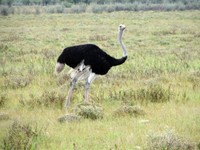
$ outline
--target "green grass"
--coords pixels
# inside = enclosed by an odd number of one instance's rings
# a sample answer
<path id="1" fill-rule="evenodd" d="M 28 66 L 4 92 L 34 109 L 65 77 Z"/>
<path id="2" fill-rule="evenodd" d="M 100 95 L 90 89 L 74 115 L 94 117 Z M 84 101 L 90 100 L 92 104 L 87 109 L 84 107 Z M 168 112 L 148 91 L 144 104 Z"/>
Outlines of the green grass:
<path id="1" fill-rule="evenodd" d="M 21 132 L 16 134 L 24 133 L 24 131 L 12 131 L 11 125 L 16 121 L 35 132 L 38 138 L 28 145 L 32 145 L 32 149 L 128 149 L 137 149 L 135 148 L 148 149 L 152 146 L 150 140 L 153 133 L 161 133 L 165 132 L 167 128 L 174 131 L 177 136 L 187 140 L 193 145 L 198 145 L 200 141 L 200 118 L 200 32 L 200 11 L 189 11 L 157 12 L 149 11 L 147 12 L 120 12 L 97 14 L 88 13 L 78 14 L 62 14 L 20 15 L 0 16 L 0 101 L 0 113 L 4 113 L 8 115 L 9 119 L 0 119 L 0 142 L 3 146 L 3 142 L 11 136 L 17 140 L 19 137 L 9 133 Z M 68 123 L 59 123 L 57 119 L 65 114 L 65 110 L 61 105 L 66 98 L 69 86 L 69 78 L 65 75 L 68 71 L 70 67 L 66 67 L 64 72 L 58 77 L 53 76 L 55 63 L 58 56 L 65 47 L 78 44 L 89 43 L 93 43 L 98 45 L 104 50 L 111 55 L 120 58 L 122 55 L 122 51 L 117 39 L 117 26 L 122 23 L 125 24 L 127 28 L 123 37 L 124 42 L 128 50 L 128 60 L 122 65 L 111 69 L 107 75 L 96 79 L 93 83 L 90 90 L 90 101 L 100 104 L 103 107 L 104 115 L 103 119 L 94 120 L 84 119 L 78 122 Z M 133 115 L 122 115 L 116 116 L 115 112 L 125 105 L 132 106 L 139 106 L 146 114 L 136 117 Z M 72 102 L 69 109 L 72 113 L 75 107 L 83 101 L 84 89 L 83 84 L 79 83 L 72 96 Z M 27 141 L 32 141 L 31 136 L 25 136 Z"/>

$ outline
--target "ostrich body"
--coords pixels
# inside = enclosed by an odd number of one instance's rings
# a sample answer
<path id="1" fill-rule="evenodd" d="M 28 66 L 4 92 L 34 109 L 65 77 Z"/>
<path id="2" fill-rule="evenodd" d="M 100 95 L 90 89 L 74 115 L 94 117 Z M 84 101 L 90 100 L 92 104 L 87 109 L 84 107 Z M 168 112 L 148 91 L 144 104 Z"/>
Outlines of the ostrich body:
<path id="1" fill-rule="evenodd" d="M 123 51 L 123 57 L 119 59 L 117 59 L 109 55 L 98 47 L 98 46 L 91 44 L 87 44 L 74 46 L 65 48 L 59 57 L 58 57 L 56 66 L 55 71 L 56 74 L 60 73 L 64 68 L 65 64 L 69 66 L 74 69 L 71 72 L 71 76 L 72 80 L 71 81 L 71 85 L 69 90 L 67 99 L 65 104 L 66 110 L 70 103 L 70 99 L 72 94 L 72 92 L 77 81 L 81 79 L 86 79 L 85 86 L 85 102 L 88 102 L 88 95 L 90 84 L 93 80 L 95 77 L 95 75 L 104 75 L 109 71 L 111 67 L 115 66 L 120 65 L 126 61 L 127 57 L 127 53 L 126 48 L 122 41 L 122 36 L 124 29 L 125 31 L 125 26 L 120 24 L 119 28 L 119 32 L 118 39 L 122 47 Z"/>

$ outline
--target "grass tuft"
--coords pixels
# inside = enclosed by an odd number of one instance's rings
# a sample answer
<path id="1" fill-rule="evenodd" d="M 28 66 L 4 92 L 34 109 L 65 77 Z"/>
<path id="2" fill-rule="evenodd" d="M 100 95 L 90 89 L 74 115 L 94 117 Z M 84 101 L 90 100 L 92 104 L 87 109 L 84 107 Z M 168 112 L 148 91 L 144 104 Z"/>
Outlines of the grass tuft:
<path id="1" fill-rule="evenodd" d="M 58 118 L 58 120 L 60 123 L 67 122 L 65 121 L 70 122 L 80 121 L 81 117 L 77 115 L 75 115 L 71 114 L 73 115 L 69 114 Z"/>
<path id="2" fill-rule="evenodd" d="M 103 113 L 103 108 L 98 105 L 94 104 L 79 104 L 75 110 L 78 115 L 83 117 L 84 118 L 95 120 L 98 119 L 102 119 L 104 114 Z"/>
<path id="3" fill-rule="evenodd" d="M 10 128 L 8 134 L 8 136 L 4 137 L 2 147 L 2 149 L 8 150 L 9 149 L 36 149 L 38 140 L 38 137 L 41 135 L 42 131 L 41 129 L 38 129 L 38 127 L 33 127 L 28 124 L 23 124 L 17 121 L 15 121 Z"/>
<path id="4" fill-rule="evenodd" d="M 0 94 L 0 108 L 4 107 L 8 100 L 7 95 L 5 94 Z"/>
<path id="5" fill-rule="evenodd" d="M 144 110 L 142 109 L 138 106 L 122 106 L 115 111 L 114 112 L 114 116 L 123 116 L 128 115 L 137 117 L 145 114 Z"/>
<path id="6" fill-rule="evenodd" d="M 27 86 L 31 83 L 32 79 L 32 76 L 28 76 L 24 75 L 20 74 L 22 75 L 9 75 L 7 76 L 5 81 L 4 82 L 4 87 L 15 89 L 19 88 L 23 88 Z"/>
<path id="7" fill-rule="evenodd" d="M 0 121 L 3 120 L 8 120 L 9 119 L 9 115 L 6 113 L 0 112 Z"/>
<path id="8" fill-rule="evenodd" d="M 173 94 L 170 87 L 166 88 L 165 87 L 158 84 L 151 84 L 145 87 L 141 88 L 140 88 L 136 90 L 131 90 L 120 92 L 120 97 L 122 97 L 122 100 L 124 104 L 130 105 L 134 105 L 139 102 L 140 103 L 148 104 L 149 102 L 156 103 L 162 103 L 170 101 L 171 98 Z"/>
<path id="9" fill-rule="evenodd" d="M 160 134 L 154 134 L 149 136 L 150 140 L 148 144 L 148 149 L 151 150 L 159 149 L 176 150 L 193 150 L 195 146 L 194 145 L 194 144 L 187 139 L 182 137 L 177 136 L 173 131 L 168 129 L 164 132 Z"/>

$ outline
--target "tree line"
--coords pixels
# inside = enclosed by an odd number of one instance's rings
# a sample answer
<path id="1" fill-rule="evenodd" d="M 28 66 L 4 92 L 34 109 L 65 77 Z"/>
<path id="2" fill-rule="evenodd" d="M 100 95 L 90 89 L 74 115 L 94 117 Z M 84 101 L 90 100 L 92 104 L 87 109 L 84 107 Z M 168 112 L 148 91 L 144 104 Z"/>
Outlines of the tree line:
<path id="1" fill-rule="evenodd" d="M 198 2 L 200 0 L 0 0 L 0 5 L 7 5 L 11 6 L 12 5 L 41 5 L 45 6 L 48 5 L 63 4 L 67 7 L 71 7 L 72 5 L 81 4 L 88 4 L 88 5 L 92 3 L 95 4 L 105 4 L 122 3 L 135 3 L 152 4 L 170 3 L 181 3 L 185 4 L 194 3 Z"/>

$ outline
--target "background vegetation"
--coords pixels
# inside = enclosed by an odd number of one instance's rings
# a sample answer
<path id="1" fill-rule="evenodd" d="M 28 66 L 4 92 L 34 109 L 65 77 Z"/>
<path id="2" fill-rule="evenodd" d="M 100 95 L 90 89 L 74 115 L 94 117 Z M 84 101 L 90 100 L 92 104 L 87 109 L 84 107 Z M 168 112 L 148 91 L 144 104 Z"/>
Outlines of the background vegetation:
<path id="1" fill-rule="evenodd" d="M 0 0 L 0 14 L 2 15 L 17 14 L 30 14 L 53 13 L 80 13 L 87 12 L 100 13 L 104 12 L 125 11 L 141 11 L 152 10 L 163 11 L 186 10 L 199 10 L 200 8 L 200 1 L 198 0 Z"/>
<path id="2" fill-rule="evenodd" d="M 189 4 L 196 3 L 199 1 L 197 0 L 1 0 L 0 3 L 6 5 L 4 4 L 11 5 L 49 5 L 61 3 L 67 5 L 65 6 L 70 6 L 74 4 L 84 3 L 85 4 L 93 4 L 91 3 L 102 4 L 119 3 L 136 3 L 153 4 L 171 3 L 178 3 Z"/>
<path id="3" fill-rule="evenodd" d="M 181 11 L 159 12 L 150 11 L 128 12 L 118 12 L 95 14 L 91 13 L 71 14 L 12 15 L 8 16 L 0 16 L 0 113 L 0 145 L 2 149 L 94 149 L 174 149 L 197 149 L 200 144 L 200 96 L 200 17 L 200 11 Z M 85 119 L 79 121 L 59 123 L 58 118 L 66 114 L 63 105 L 69 86 L 69 78 L 67 74 L 69 67 L 58 77 L 53 76 L 55 63 L 58 56 L 65 47 L 78 44 L 89 43 L 97 44 L 109 54 L 118 58 L 122 57 L 122 50 L 117 40 L 118 26 L 121 22 L 127 26 L 123 39 L 128 51 L 128 60 L 122 65 L 111 69 L 106 76 L 97 78 L 91 86 L 90 95 L 90 102 L 96 103 L 103 108 L 103 118 L 95 120 Z M 79 83 L 74 91 L 69 111 L 73 113 L 78 104 L 83 103 L 84 83 Z"/>

